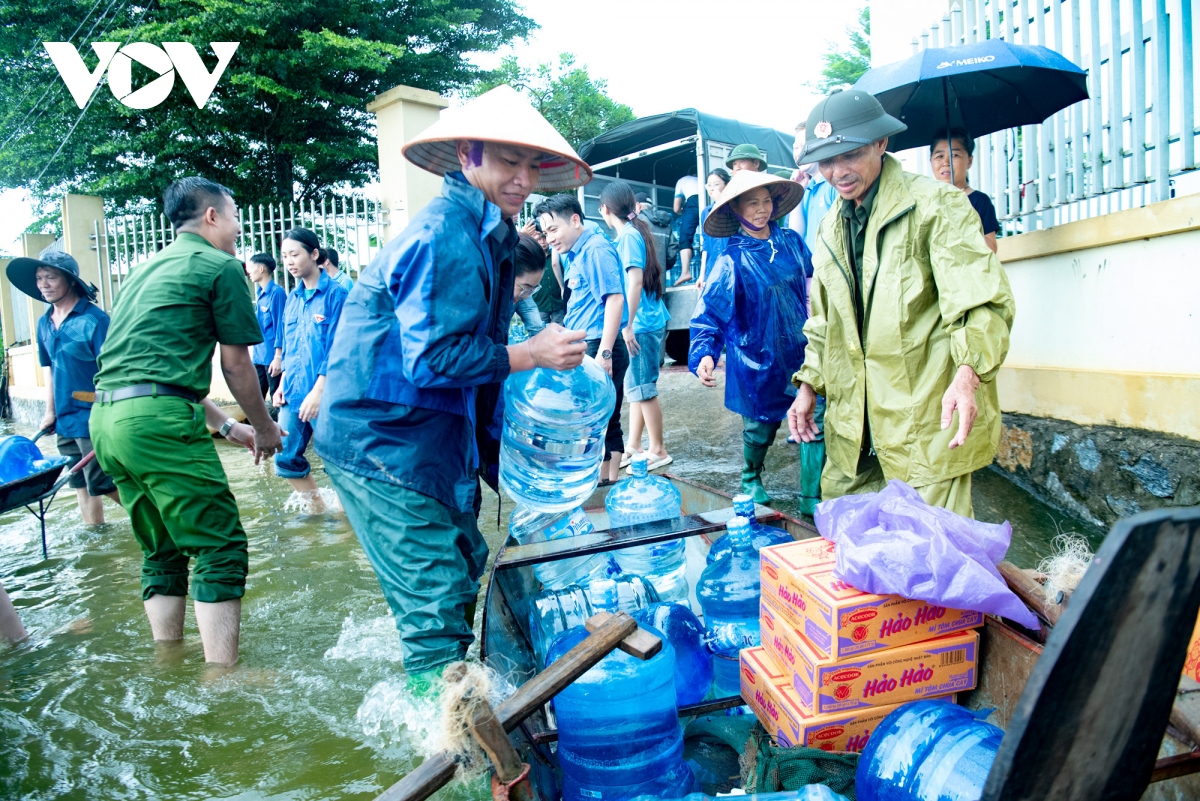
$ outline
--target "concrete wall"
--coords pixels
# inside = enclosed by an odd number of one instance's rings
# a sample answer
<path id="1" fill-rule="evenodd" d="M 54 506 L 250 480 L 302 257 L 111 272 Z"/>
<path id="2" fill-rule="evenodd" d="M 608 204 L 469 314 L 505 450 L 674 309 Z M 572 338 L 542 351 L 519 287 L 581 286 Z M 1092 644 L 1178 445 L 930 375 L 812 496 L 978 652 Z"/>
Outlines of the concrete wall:
<path id="1" fill-rule="evenodd" d="M 441 110 L 450 104 L 435 92 L 399 85 L 379 95 L 367 107 L 376 117 L 381 202 L 388 211 L 388 224 L 385 235 L 389 239 L 404 229 L 413 215 L 440 193 L 441 178 L 414 165 L 402 156 L 401 147 L 438 120 Z"/>

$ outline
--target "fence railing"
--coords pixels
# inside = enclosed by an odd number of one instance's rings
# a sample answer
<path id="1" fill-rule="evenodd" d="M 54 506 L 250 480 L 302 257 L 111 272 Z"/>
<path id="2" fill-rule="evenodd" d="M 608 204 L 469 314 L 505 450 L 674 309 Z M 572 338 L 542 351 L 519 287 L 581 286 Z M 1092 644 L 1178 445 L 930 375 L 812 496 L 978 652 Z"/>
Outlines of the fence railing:
<path id="1" fill-rule="evenodd" d="M 279 261 L 279 250 L 283 235 L 290 228 L 303 227 L 313 230 L 324 247 L 331 247 L 338 251 L 340 269 L 348 272 L 354 279 L 384 245 L 388 211 L 378 202 L 355 197 L 337 197 L 319 202 L 276 204 L 238 207 L 242 229 L 236 245 L 237 256 L 244 262 L 257 252 L 269 253 Z M 96 238 L 101 242 L 103 286 L 99 287 L 101 304 L 109 307 L 119 292 L 120 286 L 137 264 L 147 260 L 175 240 L 174 227 L 160 214 L 106 216 L 102 230 L 96 230 Z M 290 290 L 296 282 L 279 262 L 275 277 L 279 284 Z"/>
<path id="2" fill-rule="evenodd" d="M 1048 46 L 1087 70 L 1090 99 L 1058 113 L 1044 123 L 979 137 L 970 176 L 972 186 L 991 195 L 1006 233 L 1011 234 L 1155 202 L 1174 196 L 1175 176 L 1197 169 L 1194 112 L 1197 91 L 1193 55 L 1193 14 L 1190 0 L 959 0 L 944 17 L 912 40 L 913 52 L 992 39 Z M 918 168 L 929 175 L 928 148 L 921 148 Z M 1200 191 L 1199 181 L 1183 191 Z"/>

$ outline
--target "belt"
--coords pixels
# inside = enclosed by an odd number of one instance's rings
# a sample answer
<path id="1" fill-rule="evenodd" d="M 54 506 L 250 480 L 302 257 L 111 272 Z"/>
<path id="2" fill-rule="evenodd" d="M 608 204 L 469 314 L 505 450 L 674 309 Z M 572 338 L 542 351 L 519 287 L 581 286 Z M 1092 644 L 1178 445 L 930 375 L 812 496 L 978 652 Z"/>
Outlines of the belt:
<path id="1" fill-rule="evenodd" d="M 197 402 L 197 394 L 187 389 L 169 384 L 145 383 L 122 388 L 110 391 L 96 391 L 96 403 L 110 403 L 133 398 L 153 396 L 171 396 L 183 398 L 193 403 Z"/>

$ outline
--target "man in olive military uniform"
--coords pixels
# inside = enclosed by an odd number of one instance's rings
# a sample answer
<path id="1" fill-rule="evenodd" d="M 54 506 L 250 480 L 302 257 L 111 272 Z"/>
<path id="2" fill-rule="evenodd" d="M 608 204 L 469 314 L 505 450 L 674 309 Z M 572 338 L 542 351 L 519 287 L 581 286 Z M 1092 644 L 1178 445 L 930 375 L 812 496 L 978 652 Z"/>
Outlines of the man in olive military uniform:
<path id="1" fill-rule="evenodd" d="M 743 169 L 747 169 L 760 172 L 764 172 L 769 168 L 765 153 L 753 144 L 741 144 L 732 149 L 726 161 L 726 165 L 732 174 Z M 714 197 L 713 202 L 718 202 Z"/>
<path id="2" fill-rule="evenodd" d="M 907 129 L 865 91 L 837 91 L 817 105 L 806 122 L 808 136 L 798 163 L 815 163 L 840 196 L 820 224 L 815 243 L 810 317 L 803 330 L 808 341 L 804 366 L 792 377 L 799 390 L 788 416 L 792 434 L 807 443 L 819 434 L 812 416 L 818 394 L 827 398 L 824 433 L 828 460 L 820 483 L 824 499 L 879 490 L 892 478 L 913 485 L 927 502 L 972 517 L 971 472 L 991 464 L 998 446 L 1001 420 L 995 378 L 1008 350 L 1015 303 L 998 259 L 985 244 L 978 221 L 964 193 L 945 183 L 904 172 L 898 160 L 886 154 L 887 138 Z"/>
<path id="3" fill-rule="evenodd" d="M 98 462 L 115 483 L 144 555 L 141 579 L 144 606 L 155 640 L 181 640 L 189 581 L 189 562 L 194 559 L 190 590 L 207 662 L 230 664 L 237 661 L 241 605 L 248 567 L 247 542 L 234 499 L 206 424 L 255 452 L 256 460 L 280 451 L 281 429 L 269 418 L 248 347 L 263 340 L 241 263 L 233 254 L 241 224 L 229 189 L 201 178 L 185 178 L 169 186 L 164 195 L 165 212 L 178 233 L 174 242 L 133 272 L 122 286 L 99 362 L 90 428 Z M 238 424 L 208 398 L 213 352 L 219 342 L 223 377 L 253 427 Z"/>

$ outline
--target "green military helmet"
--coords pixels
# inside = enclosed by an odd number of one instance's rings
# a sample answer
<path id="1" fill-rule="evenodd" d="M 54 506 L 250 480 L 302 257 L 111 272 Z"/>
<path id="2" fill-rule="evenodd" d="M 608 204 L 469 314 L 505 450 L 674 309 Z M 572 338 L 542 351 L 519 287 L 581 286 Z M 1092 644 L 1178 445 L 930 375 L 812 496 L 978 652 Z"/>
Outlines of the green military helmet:
<path id="1" fill-rule="evenodd" d="M 807 119 L 805 144 L 798 160 L 798 164 L 807 164 L 841 155 L 907 130 L 906 125 L 886 112 L 874 96 L 862 90 L 852 88 L 844 90 L 835 90 L 812 110 Z"/>
<path id="2" fill-rule="evenodd" d="M 732 170 L 734 162 L 741 159 L 748 159 L 757 160 L 759 163 L 758 172 L 766 171 L 768 167 L 766 156 L 756 145 L 749 143 L 736 146 L 730 153 L 726 161 L 726 167 Z"/>
<path id="3" fill-rule="evenodd" d="M 787 179 L 791 179 L 792 171 L 784 168 L 776 168 L 765 171 L 770 174 Z"/>

